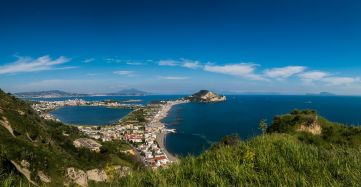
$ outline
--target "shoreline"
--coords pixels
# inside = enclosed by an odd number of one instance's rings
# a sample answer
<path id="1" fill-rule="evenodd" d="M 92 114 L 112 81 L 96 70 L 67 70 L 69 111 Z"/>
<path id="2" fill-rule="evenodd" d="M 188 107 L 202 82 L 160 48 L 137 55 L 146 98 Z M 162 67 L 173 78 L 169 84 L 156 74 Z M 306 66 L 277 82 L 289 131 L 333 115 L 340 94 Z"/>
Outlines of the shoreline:
<path id="1" fill-rule="evenodd" d="M 175 162 L 179 161 L 179 158 L 173 154 L 169 152 L 166 148 L 165 141 L 166 143 L 166 137 L 169 132 L 165 131 L 162 130 L 165 129 L 166 129 L 166 124 L 163 123 L 162 120 L 167 117 L 170 111 L 174 106 L 179 104 L 188 103 L 188 101 L 178 100 L 174 101 L 169 101 L 165 104 L 163 105 L 161 110 L 159 111 L 157 116 L 153 119 L 155 120 L 154 123 L 157 123 L 163 126 L 163 128 L 160 132 L 156 134 L 156 141 L 160 147 L 166 155 L 170 161 Z"/>
<path id="2" fill-rule="evenodd" d="M 175 162 L 179 161 L 179 158 L 171 153 L 169 152 L 168 151 L 165 146 L 166 139 L 166 135 L 167 136 L 169 132 L 161 132 L 156 135 L 156 140 L 161 150 L 165 153 L 167 157 L 171 162 Z"/>

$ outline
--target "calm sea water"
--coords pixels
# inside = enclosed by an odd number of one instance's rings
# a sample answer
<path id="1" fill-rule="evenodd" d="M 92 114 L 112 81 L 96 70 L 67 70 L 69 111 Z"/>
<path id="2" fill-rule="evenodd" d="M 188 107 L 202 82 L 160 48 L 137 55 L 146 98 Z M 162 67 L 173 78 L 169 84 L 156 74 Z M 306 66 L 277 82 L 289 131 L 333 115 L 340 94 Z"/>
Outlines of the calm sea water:
<path id="1" fill-rule="evenodd" d="M 358 125 L 361 124 L 361 97 L 355 97 L 333 96 L 328 97 L 312 96 L 252 96 L 240 95 L 238 96 L 227 96 L 227 101 L 219 103 L 191 103 L 176 105 L 170 112 L 168 116 L 163 121 L 171 128 L 177 129 L 177 133 L 173 134 L 168 134 L 166 140 L 166 148 L 172 153 L 177 155 L 198 154 L 227 135 L 237 133 L 243 140 L 259 134 L 258 124 L 261 119 L 267 119 L 270 124 L 275 115 L 287 113 L 294 109 L 315 109 L 321 115 L 332 121 L 348 124 Z M 126 115 L 129 111 L 121 109 L 111 109 L 103 107 L 65 107 L 53 112 L 58 118 L 67 123 L 84 124 L 109 124 L 117 120 Z M 142 100 L 141 104 L 145 104 L 155 100 L 178 99 L 182 96 L 158 96 L 94 97 L 86 97 L 82 99 L 91 101 L 108 99 L 119 100 L 129 100 L 138 99 Z M 50 99 L 53 100 L 63 100 L 69 98 Z"/>
<path id="2" fill-rule="evenodd" d="M 132 110 L 128 109 L 124 109 L 110 108 L 99 106 L 68 106 L 57 109 L 51 113 L 63 122 L 69 124 L 92 125 L 106 125 L 115 123 L 117 121 L 126 115 Z"/>
<path id="3" fill-rule="evenodd" d="M 213 143 L 218 141 L 227 135 L 237 133 L 242 139 L 246 139 L 260 133 L 258 126 L 260 119 L 267 119 L 270 124 L 274 115 L 286 113 L 294 109 L 316 109 L 318 113 L 332 121 L 356 125 L 361 124 L 361 97 L 343 97 L 339 96 L 331 97 L 307 96 L 228 96 L 226 102 L 218 103 L 190 103 L 178 105 L 173 108 L 167 118 L 163 121 L 168 124 L 168 127 L 177 129 L 177 133 L 173 134 L 168 134 L 166 140 L 166 147 L 168 151 L 174 154 L 183 156 L 189 154 L 197 155 L 207 148 Z"/>
<path id="4" fill-rule="evenodd" d="M 63 122 L 68 124 L 91 125 L 108 125 L 114 123 L 126 115 L 132 110 L 128 109 L 120 109 L 110 108 L 98 106 L 68 106 L 57 109 L 51 113 Z M 103 96 L 81 97 L 73 97 L 51 98 L 28 98 L 29 100 L 33 100 L 37 101 L 41 100 L 50 101 L 61 101 L 71 99 L 82 99 L 88 101 L 92 101 L 115 100 L 120 101 L 137 100 L 141 100 L 129 104 L 147 104 L 153 101 L 166 100 L 171 100 L 183 97 L 179 95 L 153 95 L 151 96 Z"/>

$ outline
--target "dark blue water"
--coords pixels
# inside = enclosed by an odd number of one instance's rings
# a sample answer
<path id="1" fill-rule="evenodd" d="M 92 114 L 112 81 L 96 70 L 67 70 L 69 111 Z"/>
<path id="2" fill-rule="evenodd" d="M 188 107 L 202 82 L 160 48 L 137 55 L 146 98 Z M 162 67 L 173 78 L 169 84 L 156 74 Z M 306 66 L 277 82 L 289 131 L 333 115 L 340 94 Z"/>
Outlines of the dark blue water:
<path id="1" fill-rule="evenodd" d="M 224 136 L 235 133 L 239 134 L 242 139 L 246 139 L 260 133 L 258 126 L 260 119 L 267 119 L 270 124 L 275 115 L 287 113 L 294 109 L 315 109 L 321 115 L 332 121 L 356 125 L 361 124 L 361 97 L 344 97 L 340 96 L 330 97 L 308 96 L 228 96 L 226 102 L 218 103 L 190 103 L 178 105 L 173 108 L 167 118 L 163 121 L 168 124 L 170 128 L 177 128 L 177 133 L 167 135 L 166 142 L 166 148 L 172 153 L 177 155 L 198 154 L 209 147 L 212 143 L 220 140 Z"/>
<path id="2" fill-rule="evenodd" d="M 51 113 L 63 122 L 69 124 L 92 125 L 104 125 L 113 124 L 126 115 L 132 110 L 128 109 L 124 109 L 110 108 L 99 106 L 67 106 L 56 110 Z"/>

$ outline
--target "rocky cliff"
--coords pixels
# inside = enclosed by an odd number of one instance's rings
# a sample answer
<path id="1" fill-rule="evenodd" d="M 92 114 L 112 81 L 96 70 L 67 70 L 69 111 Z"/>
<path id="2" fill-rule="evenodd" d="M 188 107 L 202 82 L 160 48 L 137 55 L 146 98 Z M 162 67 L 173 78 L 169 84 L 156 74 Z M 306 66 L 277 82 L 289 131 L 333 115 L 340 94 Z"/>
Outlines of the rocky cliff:
<path id="1" fill-rule="evenodd" d="M 219 102 L 224 101 L 226 100 L 226 96 L 222 96 L 210 91 L 206 90 L 200 90 L 200 91 L 192 95 L 185 98 L 186 99 L 190 100 L 192 102 Z"/>

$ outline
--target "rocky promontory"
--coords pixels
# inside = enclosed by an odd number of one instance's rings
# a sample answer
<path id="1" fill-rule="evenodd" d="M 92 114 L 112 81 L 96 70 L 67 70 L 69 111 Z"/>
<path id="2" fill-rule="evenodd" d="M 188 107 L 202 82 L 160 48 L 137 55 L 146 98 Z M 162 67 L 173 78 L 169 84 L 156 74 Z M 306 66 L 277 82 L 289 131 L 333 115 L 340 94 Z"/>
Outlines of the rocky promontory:
<path id="1" fill-rule="evenodd" d="M 190 96 L 184 98 L 192 102 L 219 102 L 224 101 L 226 100 L 226 96 L 222 96 L 208 90 L 200 90 L 200 91 Z"/>

